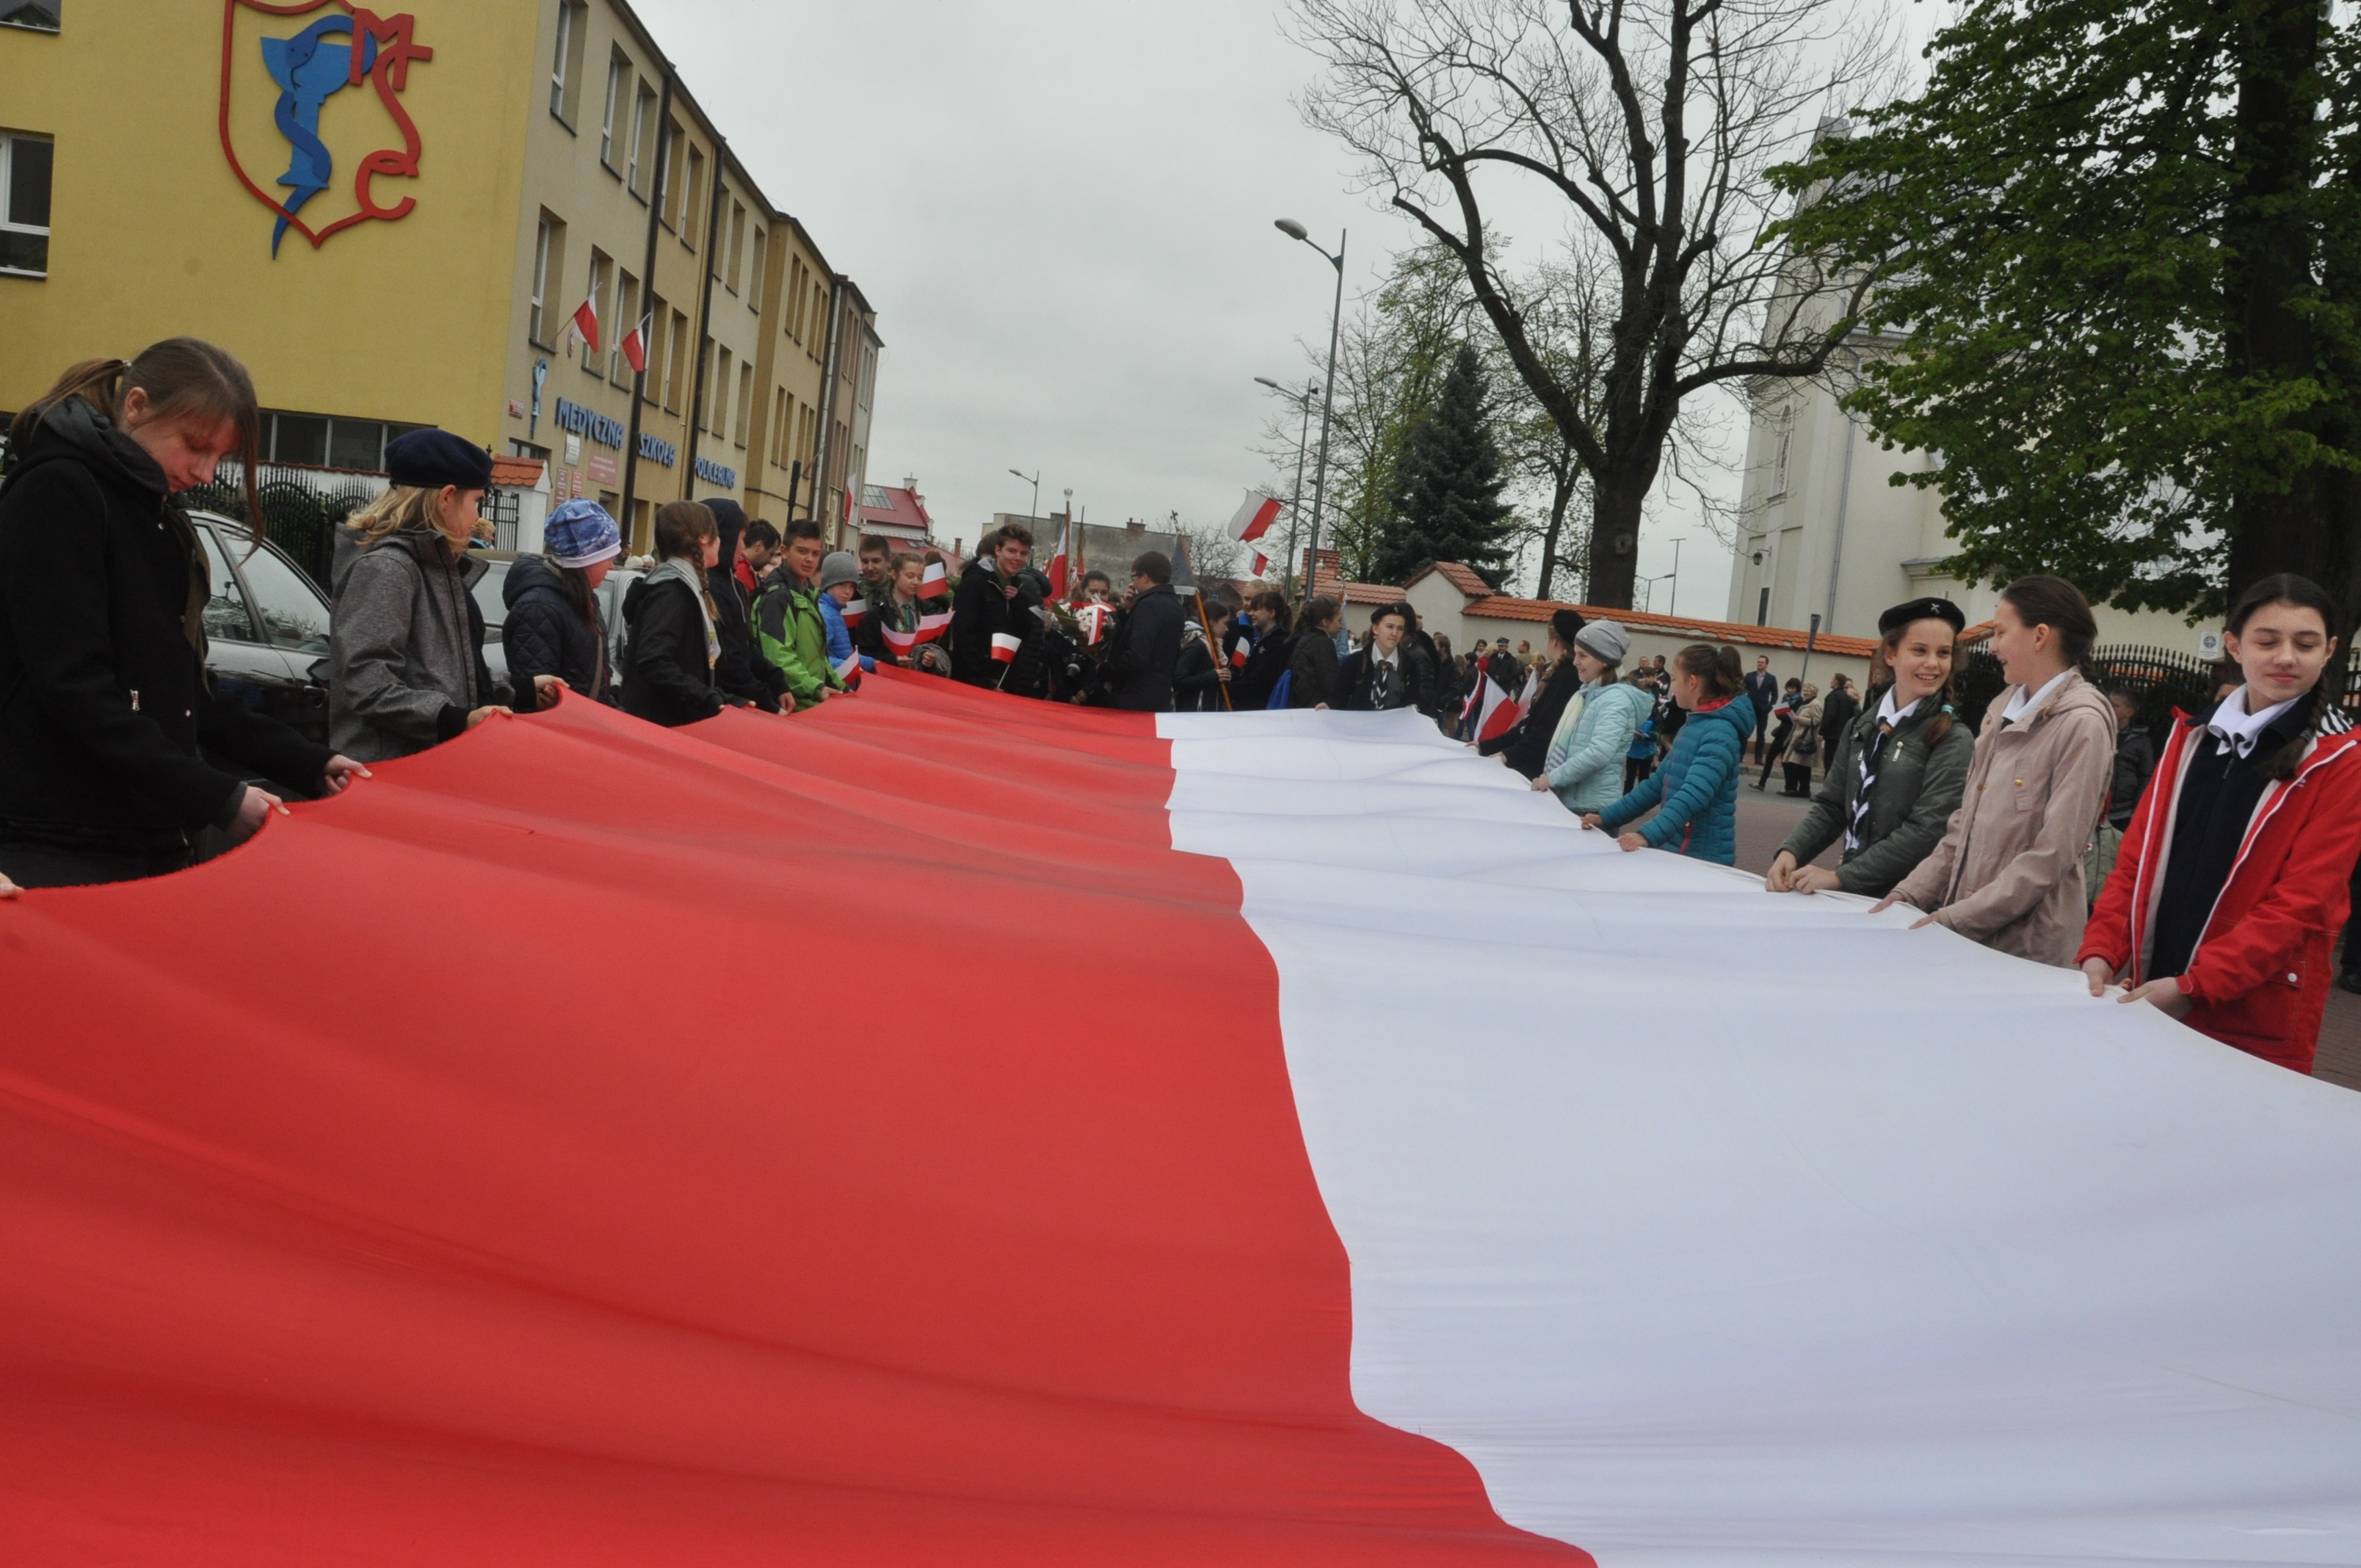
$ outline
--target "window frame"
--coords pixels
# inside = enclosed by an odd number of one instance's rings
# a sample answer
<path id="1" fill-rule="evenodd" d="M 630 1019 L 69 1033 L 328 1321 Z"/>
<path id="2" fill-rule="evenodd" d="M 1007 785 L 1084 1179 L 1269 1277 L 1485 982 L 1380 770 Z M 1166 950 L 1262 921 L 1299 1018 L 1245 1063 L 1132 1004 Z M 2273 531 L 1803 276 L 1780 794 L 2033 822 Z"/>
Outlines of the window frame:
<path id="1" fill-rule="evenodd" d="M 581 76 L 588 24 L 587 0 L 558 0 L 555 46 L 551 71 L 550 114 L 571 133 L 575 133 L 579 113 Z"/>
<path id="2" fill-rule="evenodd" d="M 0 131 L 0 234 L 38 236 L 41 242 L 42 264 L 38 270 L 0 264 L 0 276 L 46 280 L 49 276 L 49 247 L 54 230 L 55 137 L 29 132 Z M 12 215 L 16 173 L 16 148 L 19 143 L 45 145 L 49 148 L 51 212 L 46 214 L 51 221 L 38 225 L 17 222 Z"/>
<path id="3" fill-rule="evenodd" d="M 553 235 L 553 220 L 544 210 L 537 218 L 535 250 L 529 291 L 528 341 L 543 345 L 546 289 Z"/>
<path id="4" fill-rule="evenodd" d="M 611 173 L 619 173 L 614 159 L 618 112 L 622 106 L 621 100 L 634 76 L 631 61 L 619 48 L 610 51 L 601 130 L 600 162 Z"/>

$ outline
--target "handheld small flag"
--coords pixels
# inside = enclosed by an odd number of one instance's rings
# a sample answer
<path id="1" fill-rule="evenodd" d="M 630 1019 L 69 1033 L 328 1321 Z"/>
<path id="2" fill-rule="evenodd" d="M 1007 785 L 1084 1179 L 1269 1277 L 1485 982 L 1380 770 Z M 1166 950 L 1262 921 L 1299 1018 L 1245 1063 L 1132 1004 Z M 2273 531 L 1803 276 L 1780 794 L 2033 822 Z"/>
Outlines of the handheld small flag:
<path id="1" fill-rule="evenodd" d="M 1102 603 L 1093 602 L 1082 606 L 1076 612 L 1078 621 L 1082 629 L 1086 646 L 1097 646 L 1104 636 L 1107 624 L 1114 613 L 1113 608 Z"/>
<path id="2" fill-rule="evenodd" d="M 841 617 L 848 629 L 857 628 L 865 617 L 870 607 L 864 598 L 855 598 L 842 605 L 840 611 Z"/>
<path id="3" fill-rule="evenodd" d="M 591 352 L 596 353 L 599 347 L 599 327 L 595 296 L 585 300 L 573 315 L 573 324 Z"/>
<path id="4" fill-rule="evenodd" d="M 1260 579 L 1264 575 L 1268 563 L 1268 556 L 1257 551 L 1255 554 L 1251 576 Z"/>
<path id="5" fill-rule="evenodd" d="M 918 597 L 923 599 L 938 598 L 949 591 L 948 576 L 943 560 L 939 556 L 928 561 L 918 591 Z"/>
<path id="6" fill-rule="evenodd" d="M 920 645 L 936 641 L 945 632 L 951 618 L 948 613 L 922 616 L 914 630 L 904 631 L 892 628 L 882 628 L 882 636 L 887 646 L 896 657 L 907 657 Z"/>
<path id="7" fill-rule="evenodd" d="M 1228 661 L 1233 669 L 1241 670 L 1248 663 L 1248 654 L 1245 644 L 1241 641 L 1233 644 L 1230 651 Z"/>
<path id="8" fill-rule="evenodd" d="M 856 652 L 836 665 L 835 671 L 847 691 L 859 688 L 862 676 L 861 656 Z"/>
<path id="9" fill-rule="evenodd" d="M 1242 543 L 1253 542 L 1262 536 L 1275 521 L 1281 509 L 1281 503 L 1272 497 L 1249 489 L 1241 507 L 1229 522 L 1227 531 L 1230 537 Z"/>
<path id="10" fill-rule="evenodd" d="M 1022 646 L 1022 639 L 1005 633 L 994 633 L 992 639 L 992 657 L 996 662 L 1006 663 L 1014 661 Z"/>
<path id="11" fill-rule="evenodd" d="M 647 352 L 650 334 L 653 318 L 651 312 L 625 336 L 620 346 L 623 356 L 635 374 L 643 374 L 647 367 Z"/>
<path id="12" fill-rule="evenodd" d="M 1072 525 L 1070 520 L 1062 528 L 1048 573 L 1051 586 L 1050 598 L 1054 601 L 1064 599 L 1067 591 L 1070 573 L 1070 557 Z"/>

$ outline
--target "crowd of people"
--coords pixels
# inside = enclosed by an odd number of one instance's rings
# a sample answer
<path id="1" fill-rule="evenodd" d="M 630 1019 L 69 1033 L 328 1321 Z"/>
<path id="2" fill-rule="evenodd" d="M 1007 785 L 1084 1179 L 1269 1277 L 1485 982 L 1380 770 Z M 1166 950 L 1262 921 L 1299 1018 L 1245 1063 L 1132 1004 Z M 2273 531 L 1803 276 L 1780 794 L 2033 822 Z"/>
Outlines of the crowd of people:
<path id="1" fill-rule="evenodd" d="M 1865 690 L 1838 675 L 1826 693 L 1712 643 L 1639 659 L 1624 626 L 1555 609 L 1543 642 L 1452 649 L 1404 601 L 1379 606 L 1356 639 L 1336 598 L 1175 590 L 1170 559 L 1140 554 L 1123 585 L 1094 570 L 1060 593 L 1021 524 L 1001 527 L 963 562 L 874 537 L 830 553 L 816 522 L 751 520 L 731 501 L 667 503 L 653 515 L 653 554 L 623 598 L 620 669 L 598 591 L 626 547 L 614 518 L 583 499 L 556 509 L 539 554 L 516 559 L 504 583 L 506 672 L 494 675 L 477 594 L 489 455 L 447 432 L 415 430 L 388 444 L 389 489 L 337 531 L 332 574 L 328 745 L 318 745 L 216 691 L 205 670 L 208 563 L 177 497 L 237 457 L 252 517 L 259 413 L 245 368 L 214 345 L 174 338 L 128 361 L 78 364 L 13 422 L 0 501 L 0 893 L 163 875 L 255 833 L 288 794 L 335 795 L 377 762 L 445 743 L 497 713 L 548 708 L 566 691 L 663 726 L 692 725 L 734 707 L 788 720 L 851 694 L 880 665 L 1042 700 L 1147 712 L 1287 708 L 1418 712 L 1620 842 L 1734 865 L 1737 797 L 1749 763 L 1810 804 L 1763 872 L 1771 894 L 1851 894 L 2004 952 L 2070 970 L 2266 1059 L 2309 1070 L 2361 852 L 2361 746 L 2329 679 L 2342 615 L 2321 587 L 2283 574 L 2253 584 L 2225 619 L 2226 677 L 2204 712 L 2175 717 L 2158 749 L 2125 692 L 2102 692 L 2081 671 L 2097 627 L 2083 595 L 2056 576 L 2026 576 L 2001 593 L 1990 648 L 2009 683 L 1971 735 L 1954 696 L 1962 612 L 1944 598 L 1912 599 L 1883 615 Z M 1518 717 L 1496 732 L 1484 720 L 1507 701 Z"/>

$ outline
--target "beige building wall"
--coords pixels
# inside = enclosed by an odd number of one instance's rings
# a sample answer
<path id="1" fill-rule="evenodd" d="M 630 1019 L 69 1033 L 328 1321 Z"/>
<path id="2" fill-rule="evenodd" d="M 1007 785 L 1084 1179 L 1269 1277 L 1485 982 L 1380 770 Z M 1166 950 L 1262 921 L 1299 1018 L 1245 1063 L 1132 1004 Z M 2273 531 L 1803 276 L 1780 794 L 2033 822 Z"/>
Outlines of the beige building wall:
<path id="1" fill-rule="evenodd" d="M 756 361 L 756 385 L 769 389 L 751 423 L 744 504 L 750 515 L 781 523 L 792 517 L 814 516 L 812 467 L 818 444 L 822 364 L 831 277 L 827 262 L 799 222 L 776 211 L 771 215 L 765 290 L 767 324 Z"/>

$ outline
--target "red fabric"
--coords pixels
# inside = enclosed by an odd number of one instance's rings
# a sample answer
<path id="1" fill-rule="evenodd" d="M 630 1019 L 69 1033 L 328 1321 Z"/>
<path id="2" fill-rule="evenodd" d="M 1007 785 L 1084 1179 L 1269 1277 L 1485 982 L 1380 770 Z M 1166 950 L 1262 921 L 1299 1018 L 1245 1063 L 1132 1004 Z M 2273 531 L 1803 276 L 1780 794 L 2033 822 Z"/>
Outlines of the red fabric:
<path id="1" fill-rule="evenodd" d="M 2268 785 L 2255 813 L 2233 871 L 2180 983 L 2195 1004 L 2183 1021 L 2206 1036 L 2309 1075 L 2334 972 L 2333 945 L 2348 915 L 2350 874 L 2361 851 L 2361 740 L 2350 733 L 2319 739 L 2293 782 Z M 2094 906 L 2077 963 L 2101 957 L 2136 986 L 2155 901 L 2168 865 L 2173 811 L 2191 746 L 2208 736 L 2205 729 L 2178 723 L 2130 820 L 2116 863 Z"/>
<path id="2" fill-rule="evenodd" d="M 1170 849 L 1168 751 L 1143 718 L 1035 705 L 884 670 L 861 695 L 791 720 L 734 710 L 686 731 L 659 730 L 585 701 L 485 726 L 293 815 L 222 861 L 149 884 L 33 893 L 0 908 L 0 1509 L 11 1560 L 53 1564 L 1450 1563 L 1587 1557 L 1503 1526 L 1455 1453 L 1364 1418 L 1348 1395 L 1348 1270 L 1305 1159 L 1277 1027 L 1276 972 L 1244 921 L 1230 866 Z M 1223 976 L 1223 1028 L 1169 1003 L 1173 973 Z M 1061 1028 L 1037 1003 L 1077 990 L 1124 1028 Z"/>
<path id="3" fill-rule="evenodd" d="M 756 592 L 759 586 L 752 569 L 742 554 L 737 556 L 733 563 L 733 576 L 740 585 L 750 596 Z"/>

